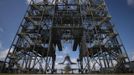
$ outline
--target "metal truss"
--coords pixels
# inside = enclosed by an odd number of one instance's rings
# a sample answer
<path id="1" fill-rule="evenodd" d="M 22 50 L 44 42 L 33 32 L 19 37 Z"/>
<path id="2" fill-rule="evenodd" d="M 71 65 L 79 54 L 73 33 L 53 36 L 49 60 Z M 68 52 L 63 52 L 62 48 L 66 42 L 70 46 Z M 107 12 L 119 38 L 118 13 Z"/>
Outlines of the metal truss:
<path id="1" fill-rule="evenodd" d="M 109 15 L 107 7 L 104 0 L 41 0 L 43 1 L 39 2 L 36 0 L 32 0 L 21 23 L 10 48 L 7 56 L 5 60 L 6 63 L 3 66 L 2 72 L 17 73 L 56 73 L 55 63 L 56 57 L 56 47 L 57 45 L 59 51 L 63 51 L 62 47 L 61 40 L 74 40 L 73 49 L 73 51 L 76 51 L 78 46 L 80 47 L 79 52 L 80 50 L 79 55 L 78 64 L 80 65 L 78 69 L 78 73 L 106 73 L 123 72 L 124 69 L 125 71 L 125 65 L 122 65 L 126 62 L 129 62 L 129 59 L 125 49 L 120 39 L 119 35 L 114 28 L 114 26 L 111 22 L 111 16 Z"/>

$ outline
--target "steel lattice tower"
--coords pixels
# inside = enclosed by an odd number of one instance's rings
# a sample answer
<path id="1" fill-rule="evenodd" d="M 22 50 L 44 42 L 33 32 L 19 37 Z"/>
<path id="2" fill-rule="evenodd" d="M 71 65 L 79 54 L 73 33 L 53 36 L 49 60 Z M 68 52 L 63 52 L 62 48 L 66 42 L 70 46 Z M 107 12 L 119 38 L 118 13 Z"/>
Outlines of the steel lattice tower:
<path id="1" fill-rule="evenodd" d="M 36 2 L 39 0 L 32 0 L 21 23 L 19 28 L 13 41 L 7 56 L 5 60 L 6 63 L 3 65 L 2 72 L 17 73 L 57 73 L 57 71 L 55 67 L 56 53 L 56 47 L 57 45 L 59 51 L 63 51 L 61 40 L 74 40 L 73 49 L 73 51 L 76 51 L 78 46 L 79 46 L 79 57 L 77 60 L 77 64 L 79 64 L 78 73 L 90 73 L 95 72 L 106 73 L 111 72 L 109 73 L 120 72 L 124 70 L 125 70 L 125 65 L 122 65 L 126 62 L 129 62 L 129 59 L 125 49 L 119 37 L 119 35 L 114 28 L 114 26 L 111 22 L 111 18 L 104 0 L 43 0 L 40 2 Z"/>

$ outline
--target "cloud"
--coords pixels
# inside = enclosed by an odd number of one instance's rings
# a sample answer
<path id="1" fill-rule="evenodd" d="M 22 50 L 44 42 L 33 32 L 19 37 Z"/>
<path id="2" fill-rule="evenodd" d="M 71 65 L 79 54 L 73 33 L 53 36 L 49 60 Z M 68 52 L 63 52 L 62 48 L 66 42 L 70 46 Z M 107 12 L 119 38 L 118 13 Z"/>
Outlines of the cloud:
<path id="1" fill-rule="evenodd" d="M 64 56 L 65 55 L 70 54 L 70 47 L 66 46 L 63 51 Z"/>
<path id="2" fill-rule="evenodd" d="M 0 60 L 4 61 L 4 60 L 6 57 L 9 49 L 4 50 L 0 51 Z"/>
<path id="3" fill-rule="evenodd" d="M 0 50 L 2 47 L 2 43 L 0 41 Z"/>
<path id="4" fill-rule="evenodd" d="M 62 59 L 64 57 L 62 55 L 58 55 L 57 57 L 58 59 Z"/>
<path id="5" fill-rule="evenodd" d="M 128 52 L 129 57 L 130 61 L 134 61 L 134 52 L 132 52 L 133 50 L 130 52 Z"/>
<path id="6" fill-rule="evenodd" d="M 134 6 L 134 0 L 127 0 L 127 4 L 130 6 Z"/>
<path id="7" fill-rule="evenodd" d="M 1 40 L 0 43 L 0 50 L 4 48 L 3 47 Z"/>
<path id="8" fill-rule="evenodd" d="M 1 50 L 0 53 L 0 60 L 3 61 L 4 61 L 4 60 L 6 57 L 8 53 L 9 49 L 4 49 L 6 50 Z M 14 49 L 11 49 L 11 53 L 13 50 Z"/>
<path id="9" fill-rule="evenodd" d="M 0 27 L 0 32 L 4 32 L 4 29 Z"/>
<path id="10" fill-rule="evenodd" d="M 134 56 L 133 54 L 132 59 L 134 62 Z"/>
<path id="11" fill-rule="evenodd" d="M 132 51 L 130 60 L 133 61 L 134 61 L 134 51 L 133 53 Z"/>
<path id="12" fill-rule="evenodd" d="M 31 0 L 26 0 L 26 3 L 29 4 L 30 4 Z"/>
<path id="13" fill-rule="evenodd" d="M 34 0 L 35 4 L 36 3 L 43 1 L 44 0 Z M 26 0 L 26 3 L 29 4 L 30 4 L 31 0 Z"/>

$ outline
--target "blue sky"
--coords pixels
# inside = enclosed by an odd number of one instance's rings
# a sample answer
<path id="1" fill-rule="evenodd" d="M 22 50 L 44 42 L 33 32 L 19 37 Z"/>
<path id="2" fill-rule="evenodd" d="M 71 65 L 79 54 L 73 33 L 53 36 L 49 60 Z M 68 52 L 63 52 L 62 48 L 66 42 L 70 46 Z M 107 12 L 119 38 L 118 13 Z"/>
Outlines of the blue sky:
<path id="1" fill-rule="evenodd" d="M 20 23 L 26 11 L 27 7 L 27 1 L 25 0 L 0 0 L 0 11 L 1 9 L 0 14 L 0 58 L 1 60 L 1 56 L 5 54 L 3 53 L 6 53 L 8 48 L 9 48 L 14 37 L 19 25 L 20 25 Z M 109 11 L 112 17 L 112 21 L 116 28 L 119 33 L 125 47 L 130 57 L 133 56 L 134 56 L 134 0 L 106 0 L 107 5 L 109 9 Z"/>

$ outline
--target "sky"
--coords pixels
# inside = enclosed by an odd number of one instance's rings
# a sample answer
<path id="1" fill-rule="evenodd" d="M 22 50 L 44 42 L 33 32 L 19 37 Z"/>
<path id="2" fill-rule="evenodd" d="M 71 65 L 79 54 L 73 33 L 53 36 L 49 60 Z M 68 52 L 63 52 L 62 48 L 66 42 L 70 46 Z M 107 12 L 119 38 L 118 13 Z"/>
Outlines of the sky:
<path id="1" fill-rule="evenodd" d="M 0 0 L 0 32 L 0 60 L 1 60 L 5 57 L 8 50 L 16 33 L 18 28 L 20 24 L 22 19 L 23 19 L 25 13 L 28 6 L 28 4 L 30 0 Z M 107 4 L 109 11 L 112 17 L 112 23 L 115 24 L 115 27 L 119 33 L 123 43 L 125 47 L 130 58 L 134 60 L 134 0 L 105 0 Z M 66 46 L 64 52 L 68 52 Z M 60 55 L 59 58 L 62 58 Z M 71 52 L 70 50 L 69 52 Z"/>

